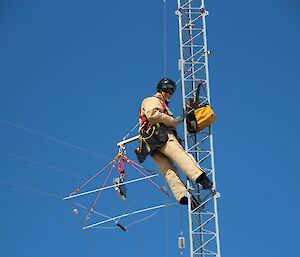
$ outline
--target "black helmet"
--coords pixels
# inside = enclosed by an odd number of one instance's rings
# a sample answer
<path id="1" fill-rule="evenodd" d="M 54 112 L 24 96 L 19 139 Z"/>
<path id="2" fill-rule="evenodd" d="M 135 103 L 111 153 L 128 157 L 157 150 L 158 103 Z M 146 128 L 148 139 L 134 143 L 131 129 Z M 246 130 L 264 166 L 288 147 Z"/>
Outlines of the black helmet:
<path id="1" fill-rule="evenodd" d="M 170 79 L 166 78 L 164 78 L 160 80 L 157 86 L 157 91 L 160 92 L 164 90 L 169 89 L 173 90 L 174 93 L 176 90 L 176 86 L 175 82 Z"/>

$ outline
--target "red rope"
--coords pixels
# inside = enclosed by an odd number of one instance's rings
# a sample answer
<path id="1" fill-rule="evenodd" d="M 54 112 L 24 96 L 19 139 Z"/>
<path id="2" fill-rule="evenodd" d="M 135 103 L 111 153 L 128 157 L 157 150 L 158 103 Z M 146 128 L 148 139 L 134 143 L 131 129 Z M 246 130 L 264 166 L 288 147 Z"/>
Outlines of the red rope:
<path id="1" fill-rule="evenodd" d="M 73 192 L 69 195 L 71 196 L 77 193 L 84 187 L 93 180 L 101 173 L 113 163 L 111 162 L 115 162 L 114 161 L 113 159 L 109 164 L 102 169 L 89 179 L 83 184 L 79 187 Z"/>
<path id="2" fill-rule="evenodd" d="M 152 174 L 156 174 L 156 173 L 144 167 L 136 162 L 132 160 L 127 159 L 129 160 L 129 161 L 133 163 L 137 166 L 145 170 L 151 174 L 154 175 Z"/>
<path id="3" fill-rule="evenodd" d="M 120 160 L 119 158 L 118 165 L 118 170 L 119 174 L 121 174 L 125 172 L 125 159 L 123 158 Z"/>
<path id="4" fill-rule="evenodd" d="M 102 189 L 104 188 L 110 176 L 116 165 L 116 160 L 114 160 L 114 163 L 111 168 L 108 175 L 107 176 L 98 194 L 97 195 L 96 199 L 95 200 L 88 213 L 86 217 L 86 221 L 90 217 L 94 209 L 96 204 L 97 204 L 99 198 L 103 191 Z"/>
<path id="5" fill-rule="evenodd" d="M 147 178 L 147 180 L 160 190 L 164 193 L 169 196 L 169 194 L 161 187 L 152 180 L 149 178 Z M 147 175 L 145 174 L 139 169 L 132 164 L 132 163 L 136 163 L 135 162 L 128 159 L 129 160 L 127 160 L 130 165 L 145 177 L 147 177 Z"/>

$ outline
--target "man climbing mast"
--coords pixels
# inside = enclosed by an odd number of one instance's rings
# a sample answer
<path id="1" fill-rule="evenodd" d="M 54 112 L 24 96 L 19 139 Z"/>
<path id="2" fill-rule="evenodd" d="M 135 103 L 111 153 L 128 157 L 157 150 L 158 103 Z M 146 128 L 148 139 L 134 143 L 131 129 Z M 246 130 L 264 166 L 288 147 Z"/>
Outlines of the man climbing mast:
<path id="1" fill-rule="evenodd" d="M 186 195 L 187 189 L 183 182 L 175 165 L 179 167 L 189 179 L 201 185 L 203 189 L 212 189 L 212 182 L 209 180 L 204 171 L 197 163 L 193 157 L 185 151 L 178 141 L 176 129 L 179 122 L 173 116 L 173 114 L 168 107 L 173 94 L 176 90 L 176 84 L 170 79 L 164 78 L 159 81 L 157 87 L 157 91 L 155 95 L 144 99 L 141 106 L 140 115 L 140 134 L 142 135 L 148 131 L 155 124 L 161 124 L 159 126 L 167 136 L 166 141 L 163 145 L 156 148 L 150 153 L 162 174 L 163 174 L 176 199 L 178 200 L 180 204 L 187 204 L 188 202 L 187 193 Z"/>

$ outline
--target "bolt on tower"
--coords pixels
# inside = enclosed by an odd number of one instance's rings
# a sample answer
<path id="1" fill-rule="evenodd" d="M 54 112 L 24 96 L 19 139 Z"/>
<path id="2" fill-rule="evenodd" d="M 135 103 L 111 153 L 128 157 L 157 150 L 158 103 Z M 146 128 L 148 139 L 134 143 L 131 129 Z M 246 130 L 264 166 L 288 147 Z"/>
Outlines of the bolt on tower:
<path id="1" fill-rule="evenodd" d="M 207 256 L 215 256 L 220 257 L 220 247 L 218 221 L 217 202 L 219 195 L 216 191 L 216 185 L 214 161 L 213 140 L 212 128 L 208 127 L 199 133 L 195 134 L 188 133 L 186 124 L 185 122 L 184 129 L 185 150 L 190 154 L 192 154 L 198 163 L 205 171 L 210 178 L 214 185 L 212 192 L 208 190 L 202 190 L 199 185 L 188 180 L 188 186 L 194 196 L 199 201 L 200 206 L 193 208 L 191 198 L 189 198 L 188 210 L 189 222 L 190 256 L 193 257 L 198 256 L 202 257 Z M 194 99 L 199 82 L 202 81 L 202 85 L 200 91 L 200 101 L 201 105 L 210 104 L 210 92 L 208 62 L 210 52 L 207 47 L 206 24 L 206 19 L 208 12 L 205 8 L 204 0 L 178 0 L 178 8 L 176 12 L 179 19 L 179 28 L 180 50 L 179 68 L 181 75 L 183 109 L 186 110 L 186 104 L 189 104 L 191 99 Z"/>

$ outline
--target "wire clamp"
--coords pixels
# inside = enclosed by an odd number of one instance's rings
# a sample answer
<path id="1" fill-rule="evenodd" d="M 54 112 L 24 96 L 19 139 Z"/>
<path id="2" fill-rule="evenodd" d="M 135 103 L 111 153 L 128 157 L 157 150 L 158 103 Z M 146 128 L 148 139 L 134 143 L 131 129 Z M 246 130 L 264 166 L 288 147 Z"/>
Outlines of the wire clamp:
<path id="1" fill-rule="evenodd" d="M 182 9 L 180 8 L 175 11 L 175 15 L 179 16 L 180 18 L 182 15 Z"/>

